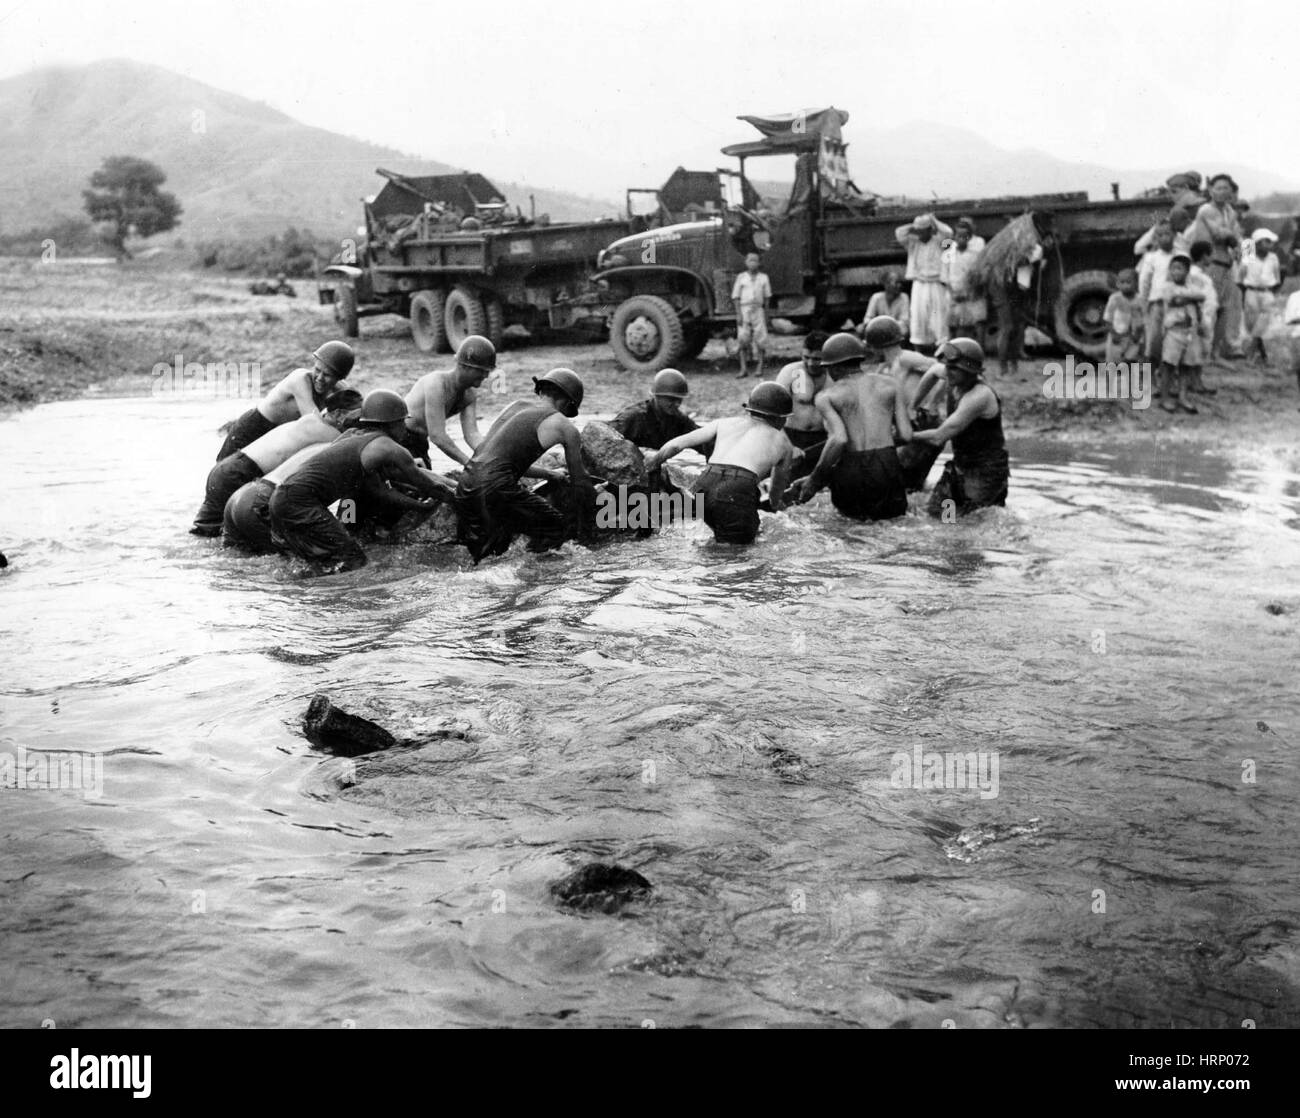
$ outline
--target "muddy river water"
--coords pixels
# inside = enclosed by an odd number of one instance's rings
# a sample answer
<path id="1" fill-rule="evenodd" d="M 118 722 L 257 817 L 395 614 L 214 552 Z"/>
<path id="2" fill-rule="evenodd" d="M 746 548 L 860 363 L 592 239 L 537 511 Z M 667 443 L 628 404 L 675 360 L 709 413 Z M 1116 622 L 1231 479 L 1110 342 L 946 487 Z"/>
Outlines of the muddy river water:
<path id="1" fill-rule="evenodd" d="M 1300 478 L 1178 445 L 1089 446 L 1014 438 L 1010 507 L 946 526 L 915 515 L 883 527 L 848 523 L 822 502 L 770 519 L 751 549 L 718 547 L 701 524 L 677 525 L 647 540 L 469 565 L 463 551 L 429 543 L 370 547 L 371 566 L 352 575 L 299 581 L 285 560 L 241 558 L 186 534 L 230 401 L 135 399 L 53 403 L 0 421 L 0 545 L 11 561 L 0 586 L 0 1025 L 117 1026 L 703 1026 L 797 1024 L 935 1027 L 1300 1025 L 1300 855 L 1296 844 Z M 315 692 L 425 744 L 351 762 L 311 751 L 298 726 Z M 618 917 L 556 909 L 546 885 L 591 860 L 616 861 L 648 877 L 655 893 Z"/>

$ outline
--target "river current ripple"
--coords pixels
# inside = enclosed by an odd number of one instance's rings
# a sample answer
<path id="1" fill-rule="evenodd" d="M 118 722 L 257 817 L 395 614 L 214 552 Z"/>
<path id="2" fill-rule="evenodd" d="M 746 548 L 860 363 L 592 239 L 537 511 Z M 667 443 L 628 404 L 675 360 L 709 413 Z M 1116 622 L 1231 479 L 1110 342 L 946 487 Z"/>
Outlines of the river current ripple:
<path id="1" fill-rule="evenodd" d="M 370 549 L 371 566 L 353 575 L 301 582 L 285 560 L 240 558 L 186 534 L 229 402 L 116 399 L 46 405 L 0 422 L 0 545 L 13 564 L 0 575 L 0 752 L 82 751 L 102 775 L 102 793 L 0 788 L 0 1024 L 78 1026 L 723 1026 L 790 1024 L 897 1027 L 1300 1025 L 1300 858 L 1296 845 L 1300 479 L 1178 446 L 1092 447 L 1014 440 L 1011 506 L 947 526 L 916 515 L 882 527 L 851 524 L 820 501 L 766 522 L 753 548 L 718 547 L 702 525 L 677 525 L 649 539 L 533 557 L 519 549 L 474 570 L 460 550 L 427 542 Z M 315 692 L 425 744 L 350 762 L 311 751 L 298 726 Z M 637 868 L 656 888 L 622 916 L 567 914 L 549 900 L 547 883 L 594 858 Z M 972 752 L 982 759 L 985 788 L 927 787 L 911 760 Z"/>

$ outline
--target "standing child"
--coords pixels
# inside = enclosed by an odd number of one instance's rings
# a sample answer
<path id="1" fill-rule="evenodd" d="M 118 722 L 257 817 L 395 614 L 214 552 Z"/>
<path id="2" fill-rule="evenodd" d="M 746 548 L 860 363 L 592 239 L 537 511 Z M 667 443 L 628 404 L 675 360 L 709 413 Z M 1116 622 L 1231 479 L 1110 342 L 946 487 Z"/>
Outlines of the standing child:
<path id="1" fill-rule="evenodd" d="M 1270 230 L 1261 227 L 1252 234 L 1253 254 L 1243 258 L 1240 267 L 1240 282 L 1244 289 L 1243 317 L 1247 336 L 1247 358 L 1249 364 L 1267 365 L 1267 354 L 1264 344 L 1264 336 L 1270 324 L 1275 301 L 1275 292 L 1281 287 L 1280 260 L 1272 250 L 1277 236 Z"/>
<path id="2" fill-rule="evenodd" d="M 756 366 L 756 375 L 761 380 L 763 373 L 764 352 L 767 339 L 766 306 L 773 296 L 769 276 L 760 270 L 760 256 L 756 253 L 749 253 L 745 259 L 746 270 L 738 275 L 733 286 L 731 297 L 737 313 L 737 339 L 739 347 L 739 379 L 748 376 L 747 355 L 752 352 Z"/>
<path id="3" fill-rule="evenodd" d="M 1180 409 L 1196 415 L 1199 410 L 1188 400 L 1187 391 L 1203 363 L 1201 332 L 1203 292 L 1190 286 L 1187 281 L 1191 264 L 1190 256 L 1176 253 L 1168 264 L 1166 280 L 1156 293 L 1164 311 L 1163 321 L 1161 407 L 1169 413 Z"/>
<path id="4" fill-rule="evenodd" d="M 1138 292 L 1146 308 L 1145 338 L 1147 359 L 1154 364 L 1162 363 L 1162 351 L 1164 308 L 1159 299 L 1159 293 L 1164 285 L 1169 264 L 1173 256 L 1174 231 L 1168 221 L 1161 221 L 1154 229 L 1155 246 L 1149 249 L 1141 260 L 1138 270 Z"/>
<path id="5" fill-rule="evenodd" d="M 1107 363 L 1135 361 L 1140 357 L 1145 325 L 1144 319 L 1145 309 L 1138 295 L 1138 278 L 1135 269 L 1127 268 L 1119 272 L 1117 279 L 1118 291 L 1111 293 L 1104 311 L 1103 318 L 1108 328 L 1105 357 Z"/>
<path id="6" fill-rule="evenodd" d="M 1192 262 L 1188 280 L 1189 285 L 1201 291 L 1206 298 L 1201 306 L 1201 325 L 1200 329 L 1204 355 L 1208 355 L 1212 349 L 1214 324 L 1217 316 L 1218 302 L 1213 279 L 1209 271 L 1209 265 L 1212 257 L 1213 247 L 1209 241 L 1197 241 L 1192 245 L 1190 255 Z M 1188 387 L 1190 391 L 1209 396 L 1217 394 L 1217 389 L 1204 385 L 1199 369 Z"/>

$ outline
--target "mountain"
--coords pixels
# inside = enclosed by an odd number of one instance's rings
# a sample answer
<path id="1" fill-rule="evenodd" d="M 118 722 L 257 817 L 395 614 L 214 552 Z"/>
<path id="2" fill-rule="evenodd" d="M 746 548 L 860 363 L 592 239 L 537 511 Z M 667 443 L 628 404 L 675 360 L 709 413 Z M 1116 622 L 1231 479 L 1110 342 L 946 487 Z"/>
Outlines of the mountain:
<path id="1" fill-rule="evenodd" d="M 862 189 L 888 196 L 970 198 L 1001 195 L 1085 191 L 1095 200 L 1111 198 L 1110 184 L 1118 181 L 1122 197 L 1131 197 L 1148 188 L 1162 185 L 1172 173 L 1196 169 L 1206 176 L 1223 171 L 1233 175 L 1247 199 L 1277 191 L 1294 190 L 1300 184 L 1267 171 L 1238 164 L 1206 163 L 1194 152 L 1182 165 L 1139 169 L 1124 169 L 1092 163 L 1072 162 L 1033 148 L 1010 150 L 1000 148 L 967 130 L 928 122 L 913 122 L 887 129 L 855 127 L 852 117 L 845 130 L 849 164 L 855 181 Z"/>
<path id="2" fill-rule="evenodd" d="M 380 166 L 409 175 L 442 174 L 464 169 L 409 156 L 392 149 L 302 124 L 270 107 L 157 67 L 124 59 L 76 66 L 42 68 L 0 82 L 0 230 L 1 235 L 47 226 L 53 217 L 83 215 L 81 192 L 106 155 L 135 155 L 155 162 L 168 175 L 164 188 L 176 194 L 184 209 L 178 232 L 189 241 L 262 236 L 296 226 L 323 236 L 347 236 L 361 221 L 360 197 L 378 192 L 384 181 L 373 172 Z M 529 194 L 535 194 L 537 213 L 548 212 L 554 220 L 578 220 L 620 214 L 621 203 L 522 184 L 496 182 L 511 203 L 529 213 Z"/>

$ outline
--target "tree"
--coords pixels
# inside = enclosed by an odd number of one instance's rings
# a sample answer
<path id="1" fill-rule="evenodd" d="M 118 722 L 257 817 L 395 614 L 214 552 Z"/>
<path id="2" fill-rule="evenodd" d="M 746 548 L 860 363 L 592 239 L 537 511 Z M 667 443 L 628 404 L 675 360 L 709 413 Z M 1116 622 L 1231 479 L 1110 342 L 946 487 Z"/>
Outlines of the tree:
<path id="1" fill-rule="evenodd" d="M 102 167 L 90 177 L 91 189 L 84 190 L 85 208 L 93 221 L 112 223 L 113 233 L 106 238 L 119 257 L 128 256 L 124 240 L 133 229 L 138 236 L 146 237 L 175 228 L 182 209 L 175 196 L 159 189 L 166 178 L 165 173 L 151 161 L 129 156 L 112 156 L 105 159 Z"/>

